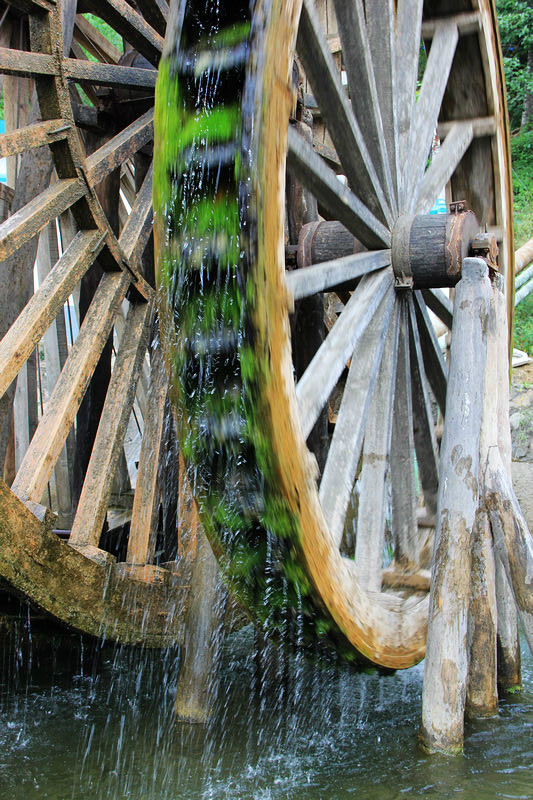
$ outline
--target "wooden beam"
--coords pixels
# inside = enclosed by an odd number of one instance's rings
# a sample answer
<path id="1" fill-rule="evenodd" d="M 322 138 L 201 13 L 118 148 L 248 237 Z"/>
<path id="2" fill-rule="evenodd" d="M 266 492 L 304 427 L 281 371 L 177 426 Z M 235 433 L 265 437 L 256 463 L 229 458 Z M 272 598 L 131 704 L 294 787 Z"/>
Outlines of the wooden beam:
<path id="1" fill-rule="evenodd" d="M 136 153 L 142 147 L 153 138 L 153 119 L 154 111 L 151 109 L 109 140 L 101 147 L 88 157 L 86 162 L 87 178 L 91 186 L 100 183 L 103 179 Z"/>
<path id="2" fill-rule="evenodd" d="M 5 392 L 58 313 L 62 312 L 62 306 L 74 289 L 80 279 L 93 262 L 104 243 L 98 231 L 86 231 L 79 233 L 50 272 L 0 343 L 0 396 Z"/>
<path id="3" fill-rule="evenodd" d="M 63 60 L 63 72 L 66 78 L 72 80 L 80 82 L 87 81 L 99 85 L 123 87 L 130 89 L 144 88 L 149 89 L 155 89 L 157 77 L 157 70 L 147 69 L 117 65 L 105 64 L 69 58 Z M 2 65 L 1 52 L 0 54 L 0 69 Z"/>
<path id="4" fill-rule="evenodd" d="M 447 412 L 441 454 L 438 514 L 431 592 L 422 706 L 421 742 L 428 751 L 458 752 L 462 751 L 465 700 L 468 675 L 468 609 L 471 590 L 471 539 L 478 505 L 479 491 L 478 479 L 479 451 L 487 343 L 486 322 L 490 309 L 491 287 L 486 263 L 482 259 L 468 258 L 463 261 L 461 281 L 456 286 L 454 323 L 446 404 Z"/>
<path id="5" fill-rule="evenodd" d="M 125 272 L 105 273 L 102 279 L 56 386 L 15 479 L 13 490 L 21 499 L 39 502 L 70 429 L 95 367 L 111 330 L 118 307 L 124 298 L 130 282 Z"/>
<path id="6" fill-rule="evenodd" d="M 12 156 L 28 150 L 48 145 L 66 138 L 71 128 L 69 124 L 60 119 L 56 119 L 35 123 L 19 129 L 10 133 L 0 134 L 0 158 Z"/>
<path id="7" fill-rule="evenodd" d="M 73 178 L 58 181 L 42 192 L 18 211 L 11 215 L 5 222 L 0 225 L 0 261 L 4 260 L 37 234 L 47 223 L 65 211 L 85 194 L 86 188 L 80 179 Z"/>
<path id="8" fill-rule="evenodd" d="M 69 543 L 73 546 L 82 547 L 88 545 L 98 546 L 107 510 L 115 469 L 122 449 L 127 426 L 134 400 L 137 380 L 146 351 L 152 304 L 144 303 L 130 307 L 121 343 L 115 361 L 105 401 L 70 536 Z"/>

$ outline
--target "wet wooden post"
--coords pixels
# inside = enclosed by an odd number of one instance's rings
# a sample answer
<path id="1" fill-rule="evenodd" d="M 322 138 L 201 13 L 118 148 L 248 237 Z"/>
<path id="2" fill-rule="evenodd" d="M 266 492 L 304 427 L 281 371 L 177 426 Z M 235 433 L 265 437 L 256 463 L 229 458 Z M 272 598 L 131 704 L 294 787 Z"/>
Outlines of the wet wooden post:
<path id="1" fill-rule="evenodd" d="M 495 558 L 496 576 L 497 622 L 497 679 L 500 692 L 515 692 L 522 687 L 520 645 L 516 604 L 500 558 Z M 497 340 L 497 353 L 495 357 L 498 371 L 497 378 L 498 407 L 497 412 L 498 447 L 502 465 L 511 478 L 512 446 L 509 413 L 509 393 L 510 375 L 509 371 L 508 318 L 503 276 L 497 275 L 494 280 L 493 298 L 495 319 L 494 326 L 499 333 Z"/>
<path id="2" fill-rule="evenodd" d="M 466 258 L 463 263 L 462 278 L 456 289 L 449 375 L 446 400 L 447 422 L 442 442 L 435 551 L 430 598 L 429 623 L 422 705 L 421 744 L 428 751 L 461 752 L 463 743 L 464 714 L 468 676 L 468 613 L 471 584 L 470 580 L 472 535 L 478 506 L 478 478 L 480 434 L 483 405 L 485 363 L 487 344 L 486 326 L 490 307 L 491 289 L 486 262 L 477 258 Z"/>
<path id="3" fill-rule="evenodd" d="M 227 592 L 219 577 L 216 559 L 199 521 L 194 500 L 190 488 L 182 481 L 180 502 L 185 501 L 184 494 L 189 493 L 186 515 L 180 517 L 180 525 L 184 525 L 196 532 L 196 551 L 192 568 L 191 584 L 185 622 L 185 636 L 175 706 L 177 718 L 185 722 L 206 724 L 212 715 L 218 687 L 218 669 L 223 633 Z"/>

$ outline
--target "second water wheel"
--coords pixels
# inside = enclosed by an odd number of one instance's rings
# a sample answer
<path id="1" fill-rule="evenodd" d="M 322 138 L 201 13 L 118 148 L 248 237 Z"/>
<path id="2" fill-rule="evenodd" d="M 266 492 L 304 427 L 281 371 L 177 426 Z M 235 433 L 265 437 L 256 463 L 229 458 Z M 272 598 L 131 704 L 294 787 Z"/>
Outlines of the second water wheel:
<path id="1" fill-rule="evenodd" d="M 462 259 L 476 247 L 494 260 L 494 240 L 499 244 L 498 267 L 511 282 L 512 223 L 506 112 L 494 6 L 491 0 L 374 0 L 221 2 L 217 0 L 175 0 L 156 93 L 154 192 L 162 333 L 181 445 L 205 529 L 232 590 L 264 628 L 303 647 L 333 649 L 346 659 L 396 668 L 408 667 L 424 657 L 432 534 L 439 478 L 436 426 L 445 415 L 446 367 L 429 310 L 451 328 L 453 306 L 442 289 L 458 282 Z M 443 191 L 450 213 L 428 214 Z"/>

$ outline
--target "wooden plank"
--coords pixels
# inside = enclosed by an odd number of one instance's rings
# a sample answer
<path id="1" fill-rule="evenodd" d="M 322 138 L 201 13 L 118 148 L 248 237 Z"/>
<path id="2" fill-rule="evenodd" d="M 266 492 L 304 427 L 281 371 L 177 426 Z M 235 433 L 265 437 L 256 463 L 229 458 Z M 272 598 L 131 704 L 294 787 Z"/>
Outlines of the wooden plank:
<path id="1" fill-rule="evenodd" d="M 484 718 L 498 715 L 497 668 L 497 640 L 496 636 L 497 618 L 497 609 L 495 583 L 495 563 L 490 526 L 487 513 L 484 509 L 479 511 L 474 533 L 474 541 L 472 551 L 472 590 L 469 611 L 470 662 L 465 711 L 466 718 Z"/>
<path id="2" fill-rule="evenodd" d="M 418 535 L 418 528 L 416 515 L 417 501 L 417 490 L 414 459 L 415 453 L 415 445 L 413 427 L 414 422 L 409 341 L 408 299 L 403 297 L 399 326 L 399 335 L 392 429 L 390 463 L 392 512 L 392 528 L 394 547 L 394 561 L 398 567 L 410 572 L 420 567 L 420 548 L 425 543 Z"/>
<path id="3" fill-rule="evenodd" d="M 415 205 L 417 215 L 429 212 L 439 194 L 451 178 L 465 153 L 468 149 L 473 139 L 473 127 L 469 122 L 459 123 L 454 124 L 439 150 L 433 157 L 430 165 L 420 182 Z"/>
<path id="4" fill-rule="evenodd" d="M 98 85 L 122 87 L 130 89 L 144 88 L 155 89 L 157 74 L 156 70 L 116 65 L 105 64 L 68 58 L 63 60 L 63 73 L 67 79 L 81 82 L 86 81 Z M 1 67 L 1 52 L 0 54 L 0 69 Z"/>
<path id="5" fill-rule="evenodd" d="M 220 650 L 223 639 L 223 623 L 226 605 L 227 592 L 222 583 L 218 573 L 217 562 L 205 534 L 199 533 L 198 546 L 191 582 L 190 601 L 186 614 L 184 651 L 175 703 L 175 712 L 178 718 L 188 722 L 207 723 L 213 712 L 218 684 L 217 674 Z"/>
<path id="6" fill-rule="evenodd" d="M 119 244 L 125 254 L 128 261 L 138 269 L 141 265 L 141 260 L 152 230 L 152 190 L 153 168 L 151 164 L 148 172 L 138 193 L 122 231 L 119 240 Z"/>
<path id="7" fill-rule="evenodd" d="M 0 396 L 5 392 L 58 313 L 80 279 L 93 262 L 104 243 L 99 231 L 85 231 L 78 234 L 35 293 L 0 343 Z"/>
<path id="8" fill-rule="evenodd" d="M 50 396 L 55 386 L 68 355 L 67 348 L 64 311 L 60 302 L 55 318 L 43 335 L 42 342 L 44 356 L 43 395 Z M 72 479 L 71 474 L 72 460 L 69 464 L 69 454 L 66 445 L 60 453 L 55 467 L 51 489 L 52 501 L 51 507 L 57 515 L 55 527 L 59 529 L 70 530 L 72 523 Z M 59 260 L 58 252 L 57 231 L 55 222 L 46 227 L 40 234 L 36 261 L 36 266 L 40 289 Z"/>
<path id="9" fill-rule="evenodd" d="M 165 0 L 137 0 L 137 6 L 145 20 L 160 34 L 164 37 L 166 29 L 166 25 L 169 13 L 169 6 Z"/>
<path id="10" fill-rule="evenodd" d="M 12 489 L 21 499 L 39 502 L 70 429 L 95 367 L 112 328 L 113 320 L 129 286 L 129 280 L 125 272 L 105 273 L 102 279 L 56 386 L 14 482 Z"/>
<path id="11" fill-rule="evenodd" d="M 393 186 L 381 112 L 380 100 L 375 79 L 371 47 L 365 19 L 365 11 L 362 0 L 334 0 L 342 47 L 342 58 L 345 66 L 353 112 L 359 125 L 371 159 L 383 188 L 389 208 L 395 208 L 395 190 Z M 392 217 L 388 217 L 388 221 L 392 225 Z"/>
<path id="12" fill-rule="evenodd" d="M 472 125 L 473 133 L 474 138 L 481 137 L 492 136 L 496 134 L 497 130 L 497 124 L 494 116 L 487 116 L 485 117 L 474 117 L 467 119 L 456 119 L 449 121 L 439 121 L 437 127 L 437 134 L 443 141 L 456 125 Z"/>
<path id="13" fill-rule="evenodd" d="M 93 186 L 99 183 L 108 175 L 116 169 L 124 162 L 130 158 L 142 147 L 153 138 L 153 121 L 154 111 L 151 109 L 109 140 L 101 147 L 88 157 L 86 163 L 87 177 L 90 185 Z"/>
<path id="14" fill-rule="evenodd" d="M 296 386 L 296 394 L 303 434 L 307 438 L 338 379 L 360 339 L 385 296 L 392 288 L 393 279 L 390 270 L 384 270 L 364 277 L 348 302 L 338 320 Z"/>
<path id="15" fill-rule="evenodd" d="M 509 359 L 507 310 L 503 276 L 493 276 L 493 294 L 491 306 L 491 318 L 489 322 L 489 347 L 493 338 L 496 342 L 494 359 L 497 366 L 497 404 L 496 417 L 498 450 L 504 470 L 511 476 L 512 445 L 509 417 Z M 513 691 L 522 686 L 520 643 L 519 638 L 517 610 L 512 591 L 500 558 L 495 558 L 498 654 L 497 661 L 498 687 L 503 691 Z"/>
<path id="16" fill-rule="evenodd" d="M 394 62 L 393 54 L 394 50 L 395 14 L 394 0 L 382 0 L 382 3 L 368 3 L 365 8 L 370 49 L 373 61 L 374 72 L 381 115 L 384 138 L 386 144 L 394 195 L 391 201 L 392 208 L 397 210 L 398 182 L 398 156 L 397 152 L 398 144 L 398 128 L 394 98 L 395 87 Z"/>
<path id="17" fill-rule="evenodd" d="M 122 340 L 117 354 L 90 459 L 71 532 L 69 544 L 79 547 L 89 545 L 98 546 L 108 506 L 110 493 L 117 462 L 122 450 L 127 425 L 132 409 L 137 381 L 146 350 L 152 310 L 151 303 L 134 305 L 129 310 Z"/>
<path id="18" fill-rule="evenodd" d="M 440 289 L 422 289 L 422 295 L 427 307 L 451 330 L 453 322 L 453 305 L 449 297 Z"/>
<path id="19" fill-rule="evenodd" d="M 7 4 L 11 6 L 24 14 L 30 14 L 54 11 L 56 7 L 56 0 L 6 0 Z"/>
<path id="20" fill-rule="evenodd" d="M 423 0 L 397 0 L 396 7 L 396 25 L 393 57 L 394 61 L 395 89 L 393 97 L 398 128 L 398 152 L 399 206 L 404 208 L 407 200 L 407 187 L 403 178 L 407 178 L 405 167 L 408 161 L 410 132 L 413 116 L 418 74 L 419 49 L 420 49 Z"/>
<path id="21" fill-rule="evenodd" d="M 307 0 L 303 5 L 298 36 L 297 49 L 305 70 L 306 75 L 312 86 L 315 97 L 350 185 L 356 189 L 374 215 L 383 223 L 390 219 L 390 210 L 377 173 L 374 167 L 362 132 L 351 108 L 324 35 L 311 3 Z"/>
<path id="22" fill-rule="evenodd" d="M 490 305 L 491 290 L 487 265 L 482 259 L 468 259 L 463 260 L 462 279 L 457 285 L 447 401 L 448 412 L 441 450 L 441 474 L 438 503 L 439 509 L 430 599 L 429 624 L 423 689 L 421 741 L 428 750 L 453 752 L 462 751 L 464 710 L 468 671 L 468 604 L 471 588 L 471 538 L 477 510 L 479 493 L 478 478 L 480 433 L 483 402 L 486 353 L 486 321 Z"/>
<path id="23" fill-rule="evenodd" d="M 430 588 L 430 584 L 431 574 L 429 570 L 420 570 L 414 573 L 398 572 L 393 566 L 382 570 L 382 586 L 396 589 L 409 588 L 418 591 L 425 591 L 429 592 Z"/>
<path id="24" fill-rule="evenodd" d="M 149 389 L 147 414 L 144 420 L 144 427 L 132 514 L 126 561 L 131 564 L 142 565 L 149 563 L 152 559 L 155 546 L 155 536 L 157 529 L 157 517 L 159 512 L 158 491 L 158 475 L 160 459 L 165 403 L 167 392 L 167 381 L 160 347 L 155 347 L 152 356 L 151 380 Z"/>
<path id="25" fill-rule="evenodd" d="M 502 463 L 497 448 L 490 448 L 485 476 L 485 498 L 490 520 L 496 554 L 501 561 L 508 581 L 512 589 L 525 636 L 531 653 L 533 653 L 533 540 L 513 490 L 511 481 Z"/>
<path id="26" fill-rule="evenodd" d="M 92 0 L 91 5 L 95 13 L 111 25 L 128 42 L 142 55 L 155 66 L 157 66 L 163 47 L 163 37 L 147 23 L 139 13 L 134 10 L 126 0 Z"/>
<path id="27" fill-rule="evenodd" d="M 479 11 L 467 12 L 445 16 L 444 20 L 450 22 L 456 25 L 461 36 L 477 33 L 481 27 L 481 19 Z M 443 16 L 438 18 L 428 19 L 424 20 L 422 24 L 422 36 L 424 40 L 431 40 L 436 33 L 443 20 Z"/>
<path id="28" fill-rule="evenodd" d="M 435 398 L 444 416 L 446 407 L 447 367 L 423 298 L 420 292 L 416 291 L 414 295 L 417 325 L 419 333 L 425 371 Z"/>
<path id="29" fill-rule="evenodd" d="M 331 213 L 333 217 L 341 222 L 369 249 L 391 247 L 391 233 L 351 191 L 321 159 L 310 145 L 289 126 L 287 168 L 316 196 L 319 203 Z"/>
<path id="30" fill-rule="evenodd" d="M 5 222 L 0 225 L 0 260 L 5 260 L 25 243 L 31 239 L 49 222 L 67 209 L 85 194 L 86 188 L 78 178 L 72 178 L 57 181 L 24 206 L 9 217 Z"/>
<path id="31" fill-rule="evenodd" d="M 117 64 L 123 53 L 117 48 L 88 20 L 81 14 L 77 14 L 75 20 L 74 38 L 89 51 L 88 52 L 99 60 L 106 63 Z"/>
<path id="32" fill-rule="evenodd" d="M 371 407 L 365 432 L 361 471 L 359 482 L 360 487 L 355 554 L 355 562 L 359 584 L 364 590 L 379 592 L 381 588 L 385 524 L 386 496 L 387 489 L 386 485 L 391 443 L 391 435 L 398 347 L 399 325 L 399 307 L 387 330 L 384 354 Z"/>
<path id="33" fill-rule="evenodd" d="M 291 294 L 294 300 L 310 296 L 318 292 L 326 291 L 333 287 L 360 277 L 374 271 L 390 265 L 391 261 L 391 250 L 376 251 L 359 253 L 320 263 L 297 270 L 286 271 L 285 275 L 288 290 Z"/>
<path id="34" fill-rule="evenodd" d="M 439 482 L 439 459 L 431 401 L 429 397 L 421 344 L 417 325 L 416 314 L 413 301 L 409 298 L 409 325 L 410 359 L 412 378 L 412 399 L 413 407 L 414 439 L 421 483 L 424 495 L 424 501 L 427 512 L 431 517 L 435 517 L 437 510 L 437 497 Z"/>
<path id="35" fill-rule="evenodd" d="M 410 152 L 407 166 L 408 178 L 408 209 L 414 211 L 422 178 L 424 174 L 428 156 L 430 152 L 444 93 L 448 80 L 458 39 L 458 31 L 455 24 L 443 21 L 437 28 L 432 42 L 420 90 L 416 104 L 411 129 Z"/>
<path id="36" fill-rule="evenodd" d="M 7 157 L 16 155 L 30 149 L 41 147 L 66 138 L 71 128 L 70 124 L 66 124 L 62 119 L 56 119 L 35 123 L 19 129 L 10 133 L 0 134 L 0 157 Z"/>
<path id="37" fill-rule="evenodd" d="M 363 334 L 352 356 L 347 379 L 335 427 L 321 481 L 319 495 L 322 508 L 331 535 L 337 547 L 341 544 L 347 509 L 353 489 L 357 468 L 359 462 L 366 422 L 382 360 L 385 343 L 383 332 L 389 328 L 393 309 L 394 299 L 392 292 L 374 315 L 367 329 Z"/>
<path id="38" fill-rule="evenodd" d="M 57 74 L 56 62 L 52 56 L 45 54 L 0 47 L 0 72 L 10 75 L 14 75 L 22 77 L 34 77 L 44 75 L 53 75 Z"/>

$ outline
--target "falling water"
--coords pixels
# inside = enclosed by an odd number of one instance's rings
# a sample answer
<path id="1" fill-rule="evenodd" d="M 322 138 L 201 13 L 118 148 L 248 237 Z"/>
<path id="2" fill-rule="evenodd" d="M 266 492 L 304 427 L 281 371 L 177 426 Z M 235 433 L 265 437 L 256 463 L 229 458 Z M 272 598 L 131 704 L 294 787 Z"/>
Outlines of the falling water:
<path id="1" fill-rule="evenodd" d="M 423 665 L 386 677 L 375 674 L 358 674 L 338 664 L 316 666 L 286 653 L 273 671 L 259 670 L 251 626 L 225 638 L 218 697 L 212 721 L 206 727 L 177 722 L 173 713 L 179 661 L 179 651 L 153 652 L 86 644 L 83 654 L 77 636 L 69 636 L 69 647 L 44 660 L 22 617 L 19 633 L 3 647 L 3 680 L 0 691 L 0 797 L 12 800 L 75 800 L 90 797 L 96 800 L 208 800 L 298 800 L 340 800 L 351 797 L 385 800 L 404 797 L 439 798 L 531 798 L 533 794 L 533 660 L 523 649 L 524 692 L 504 699 L 497 718 L 467 724 L 464 758 L 427 757 L 417 747 Z M 287 692 L 279 692 L 282 678 Z"/>

